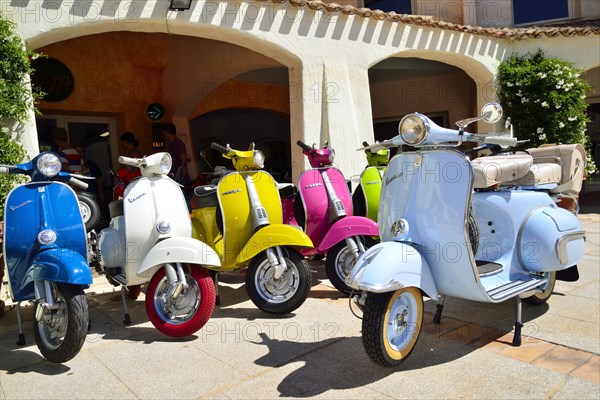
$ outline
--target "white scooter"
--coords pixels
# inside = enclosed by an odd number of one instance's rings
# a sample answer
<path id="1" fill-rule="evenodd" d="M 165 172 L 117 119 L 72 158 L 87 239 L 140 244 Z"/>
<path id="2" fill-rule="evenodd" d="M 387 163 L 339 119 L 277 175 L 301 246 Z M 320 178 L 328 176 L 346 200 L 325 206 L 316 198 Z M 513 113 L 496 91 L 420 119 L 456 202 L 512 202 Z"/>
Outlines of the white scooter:
<path id="1" fill-rule="evenodd" d="M 145 306 L 149 319 L 158 330 L 167 335 L 178 337 L 188 336 L 199 330 L 209 319 L 215 306 L 216 294 L 214 283 L 207 268 L 220 266 L 219 257 L 211 248 L 202 242 L 192 238 L 191 224 L 185 199 L 179 185 L 167 176 L 172 164 L 169 153 L 158 153 L 153 155 L 138 159 L 119 157 L 119 163 L 140 168 L 142 176 L 135 179 L 126 187 L 123 199 L 109 203 L 111 221 L 109 226 L 98 235 L 98 260 L 110 282 L 120 286 L 127 325 L 131 323 L 125 298 L 126 287 L 149 283 L 146 288 Z"/>
<path id="2" fill-rule="evenodd" d="M 558 207 L 546 192 L 516 190 L 499 184 L 516 180 L 532 171 L 532 157 L 527 154 L 499 157 L 484 157 L 476 164 L 471 162 L 460 152 L 452 148 L 464 141 L 514 146 L 518 140 L 508 135 L 466 133 L 464 127 L 480 119 L 493 124 L 502 117 L 500 104 L 491 103 L 482 108 L 482 116 L 457 122 L 458 130 L 441 128 L 421 113 L 409 114 L 400 121 L 398 136 L 373 146 L 393 147 L 405 144 L 417 148 L 397 155 L 390 162 L 384 175 L 378 219 L 381 243 L 372 247 L 362 254 L 346 281 L 349 286 L 363 292 L 353 298 L 364 311 L 362 326 L 363 345 L 370 357 L 383 366 L 396 366 L 408 357 L 418 340 L 423 318 L 423 293 L 439 304 L 434 321 L 439 323 L 445 295 L 492 304 L 516 298 L 517 310 L 513 346 L 521 345 L 521 300 L 531 304 L 544 304 L 551 295 L 558 274 L 576 275 L 576 264 L 583 259 L 585 232 L 576 217 L 568 211 Z"/>

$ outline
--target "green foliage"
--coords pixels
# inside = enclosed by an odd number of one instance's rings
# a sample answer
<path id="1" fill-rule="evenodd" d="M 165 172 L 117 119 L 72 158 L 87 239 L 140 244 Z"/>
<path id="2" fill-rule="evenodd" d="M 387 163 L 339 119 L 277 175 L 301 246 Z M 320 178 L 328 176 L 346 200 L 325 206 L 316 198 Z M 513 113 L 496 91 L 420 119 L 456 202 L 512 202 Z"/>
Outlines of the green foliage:
<path id="1" fill-rule="evenodd" d="M 592 88 L 580 75 L 581 71 L 575 69 L 571 63 L 555 58 L 548 58 L 539 49 L 536 54 L 528 57 L 522 56 L 513 56 L 501 63 L 498 69 L 498 77 L 500 101 L 505 111 L 505 115 L 510 116 L 515 130 L 515 135 L 520 139 L 530 139 L 526 147 L 537 147 L 543 143 L 582 144 L 588 150 L 586 172 L 590 174 L 595 172 L 596 168 L 590 156 L 590 147 L 589 138 L 585 133 L 587 124 L 590 120 L 586 112 L 588 105 L 585 101 L 585 93 Z"/>
<path id="2" fill-rule="evenodd" d="M 25 159 L 25 152 L 22 146 L 14 141 L 6 128 L 0 128 L 0 164 L 12 165 L 20 163 Z M 0 177 L 0 220 L 3 220 L 4 214 L 4 205 L 5 199 L 8 193 L 15 184 L 25 181 L 25 177 L 21 175 L 6 175 L 2 174 Z"/>

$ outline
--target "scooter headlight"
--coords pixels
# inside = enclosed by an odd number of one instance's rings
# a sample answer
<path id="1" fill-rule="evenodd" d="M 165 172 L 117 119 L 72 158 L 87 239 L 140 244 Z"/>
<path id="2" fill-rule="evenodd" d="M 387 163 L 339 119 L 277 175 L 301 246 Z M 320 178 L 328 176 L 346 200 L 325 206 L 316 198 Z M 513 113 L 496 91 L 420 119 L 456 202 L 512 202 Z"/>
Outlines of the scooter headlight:
<path id="1" fill-rule="evenodd" d="M 156 227 L 157 231 L 161 234 L 168 234 L 171 230 L 171 224 L 165 221 L 159 221 L 156 225 Z"/>
<path id="2" fill-rule="evenodd" d="M 171 169 L 172 165 L 172 159 L 170 155 L 171 154 L 165 153 L 162 157 L 160 163 L 160 167 L 161 171 L 164 175 L 168 174 Z"/>
<path id="3" fill-rule="evenodd" d="M 401 139 L 407 144 L 413 146 L 418 146 L 427 140 L 429 134 L 430 128 L 429 122 L 424 115 L 417 113 L 406 115 L 401 121 L 399 125 L 398 130 Z"/>
<path id="4" fill-rule="evenodd" d="M 56 154 L 52 153 L 45 153 L 38 158 L 37 163 L 37 169 L 44 175 L 49 178 L 56 176 L 60 172 L 62 164 L 60 158 Z"/>
<path id="5" fill-rule="evenodd" d="M 45 245 L 50 245 L 54 243 L 56 241 L 57 237 L 56 233 L 52 230 L 47 229 L 49 230 L 44 230 L 40 232 L 37 236 L 37 239 L 40 244 Z"/>
<path id="6" fill-rule="evenodd" d="M 254 153 L 254 157 L 253 155 L 255 165 L 259 168 L 261 169 L 265 167 L 264 166 L 265 156 L 263 152 L 259 150 L 255 150 Z"/>

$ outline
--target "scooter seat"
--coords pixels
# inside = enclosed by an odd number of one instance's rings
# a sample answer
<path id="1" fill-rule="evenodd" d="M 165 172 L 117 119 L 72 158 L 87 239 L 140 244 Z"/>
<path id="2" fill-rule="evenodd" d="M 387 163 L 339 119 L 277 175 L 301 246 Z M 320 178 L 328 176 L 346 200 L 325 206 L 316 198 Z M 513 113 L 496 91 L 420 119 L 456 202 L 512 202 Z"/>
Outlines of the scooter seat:
<path id="1" fill-rule="evenodd" d="M 475 159 L 471 162 L 474 170 L 474 188 L 479 189 L 483 189 L 491 187 L 495 185 L 502 184 L 520 179 L 530 172 L 533 162 L 532 156 L 528 154 L 516 154 L 512 155 L 483 157 Z"/>
<path id="2" fill-rule="evenodd" d="M 277 183 L 277 187 L 281 198 L 293 198 L 298 192 L 296 186 L 291 183 Z"/>
<path id="3" fill-rule="evenodd" d="M 561 179 L 561 167 L 559 164 L 547 163 L 543 163 L 539 164 L 533 164 L 528 173 L 521 178 L 510 182 L 507 184 L 521 186 L 537 186 L 555 183 L 558 184 Z"/>
<path id="4" fill-rule="evenodd" d="M 199 208 L 203 208 L 213 206 L 218 206 L 217 189 L 217 185 L 205 185 L 194 188 L 195 205 Z"/>

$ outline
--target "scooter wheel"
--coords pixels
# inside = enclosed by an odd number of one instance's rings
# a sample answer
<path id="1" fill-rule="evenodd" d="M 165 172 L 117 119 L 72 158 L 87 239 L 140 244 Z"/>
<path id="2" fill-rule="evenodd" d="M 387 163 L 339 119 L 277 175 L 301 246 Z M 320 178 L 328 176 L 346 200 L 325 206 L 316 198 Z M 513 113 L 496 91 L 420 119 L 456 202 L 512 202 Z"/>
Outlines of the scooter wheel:
<path id="1" fill-rule="evenodd" d="M 351 250 L 347 245 L 345 240 L 343 240 L 330 249 L 327 254 L 326 261 L 326 273 L 328 278 L 335 288 L 341 292 L 348 295 L 354 290 L 345 284 L 345 280 L 351 271 L 355 264 L 355 260 Z M 363 236 L 361 239 L 366 250 L 378 243 L 370 237 Z M 351 239 L 355 240 L 356 236 Z"/>
<path id="2" fill-rule="evenodd" d="M 423 302 L 422 295 L 419 289 L 414 287 L 407 287 L 394 292 L 382 293 L 368 293 L 364 310 L 362 325 L 362 335 L 363 345 L 368 355 L 374 362 L 387 367 L 396 367 L 406 360 L 414 348 L 418 340 L 423 320 Z"/>
<path id="3" fill-rule="evenodd" d="M 79 204 L 80 209 L 87 233 L 94 229 L 98 226 L 101 220 L 101 211 L 99 206 L 95 199 L 90 196 L 92 195 L 81 193 L 77 193 L 77 197 Z"/>
<path id="4" fill-rule="evenodd" d="M 215 306 L 216 294 L 214 283 L 207 270 L 197 265 L 188 264 L 185 273 L 188 288 L 182 291 L 176 300 L 171 298 L 172 288 L 167 279 L 164 268 L 159 269 L 154 275 L 147 287 L 145 305 L 148 317 L 154 326 L 165 335 L 176 337 L 186 337 L 196 332 L 204 326 L 211 316 Z"/>
<path id="5" fill-rule="evenodd" d="M 35 341 L 42 355 L 51 362 L 62 363 L 71 359 L 79 352 L 83 345 L 88 332 L 89 316 L 88 304 L 82 286 L 59 283 L 52 283 L 54 300 L 58 304 L 66 305 L 54 311 L 50 310 L 43 314 L 41 320 L 37 321 L 35 317 L 40 306 L 37 302 L 33 308 L 33 318 Z"/>
<path id="6" fill-rule="evenodd" d="M 279 279 L 274 279 L 274 269 L 269 262 L 264 251 L 253 259 L 246 274 L 246 290 L 253 303 L 261 310 L 271 314 L 278 315 L 290 313 L 302 305 L 308 296 L 311 284 L 311 272 L 308 264 L 302 255 L 295 250 L 287 247 L 282 247 L 287 269 Z"/>
<path id="7" fill-rule="evenodd" d="M 534 295 L 527 297 L 523 298 L 522 301 L 530 305 L 541 305 L 546 303 L 550 297 L 553 291 L 555 285 L 556 279 L 556 272 L 554 271 L 549 273 L 548 278 L 548 283 L 544 286 L 540 292 L 536 292 Z"/>

